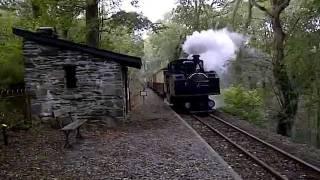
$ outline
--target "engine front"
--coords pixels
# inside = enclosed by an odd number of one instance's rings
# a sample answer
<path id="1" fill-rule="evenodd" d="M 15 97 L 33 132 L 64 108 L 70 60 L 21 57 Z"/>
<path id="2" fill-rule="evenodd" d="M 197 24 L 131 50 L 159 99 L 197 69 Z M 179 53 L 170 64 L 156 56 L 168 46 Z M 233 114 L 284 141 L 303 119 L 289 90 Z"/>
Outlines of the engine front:
<path id="1" fill-rule="evenodd" d="M 204 71 L 203 65 L 203 61 L 199 59 L 199 55 L 195 55 L 193 60 L 186 59 L 182 59 L 175 61 L 171 62 L 168 66 L 168 71 L 166 77 L 169 81 L 169 85 L 171 90 L 172 95 L 177 96 L 187 96 L 194 95 L 192 96 L 211 95 L 215 95 L 220 94 L 219 79 L 215 71 Z"/>
<path id="2" fill-rule="evenodd" d="M 165 73 L 165 77 L 166 91 L 167 97 L 171 102 L 173 104 L 178 104 L 182 105 L 187 109 L 212 109 L 214 105 L 214 101 L 210 100 L 208 97 L 211 95 L 216 95 L 220 94 L 219 78 L 215 71 L 205 71 L 203 65 L 203 61 L 199 59 L 199 55 L 194 55 L 192 60 L 188 59 L 180 59 L 169 63 L 167 71 Z"/>

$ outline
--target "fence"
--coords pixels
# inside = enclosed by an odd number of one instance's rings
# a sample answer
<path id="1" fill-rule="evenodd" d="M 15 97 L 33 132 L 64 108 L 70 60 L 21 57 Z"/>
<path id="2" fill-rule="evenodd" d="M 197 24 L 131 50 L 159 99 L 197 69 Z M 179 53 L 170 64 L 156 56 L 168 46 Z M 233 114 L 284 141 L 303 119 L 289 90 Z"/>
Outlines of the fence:
<path id="1" fill-rule="evenodd" d="M 0 114 L 3 116 L 0 120 L 0 122 L 4 123 L 9 124 L 9 128 L 16 125 L 12 122 L 15 118 L 17 122 L 22 120 L 23 117 L 23 123 L 24 123 L 28 122 L 32 124 L 31 107 L 31 103 L 30 99 L 31 95 L 29 91 L 26 89 L 0 89 Z M 10 120 L 11 124 L 7 122 Z"/>

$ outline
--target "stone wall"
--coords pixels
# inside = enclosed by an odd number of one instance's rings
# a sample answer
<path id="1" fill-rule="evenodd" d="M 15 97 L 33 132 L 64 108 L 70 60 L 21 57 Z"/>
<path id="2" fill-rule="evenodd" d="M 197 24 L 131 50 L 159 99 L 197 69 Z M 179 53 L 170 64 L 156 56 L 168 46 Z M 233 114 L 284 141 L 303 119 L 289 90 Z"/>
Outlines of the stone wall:
<path id="1" fill-rule="evenodd" d="M 49 115 L 54 109 L 66 116 L 68 112 L 80 119 L 98 120 L 107 123 L 112 123 L 111 119 L 125 119 L 125 98 L 122 66 L 112 61 L 94 57 L 92 55 L 76 51 L 66 50 L 48 46 L 40 45 L 31 41 L 24 41 L 23 52 L 25 63 L 25 79 L 26 87 L 30 89 L 35 95 L 31 100 L 32 108 L 32 112 L 37 115 Z M 70 89 L 65 86 L 65 76 L 64 65 L 76 65 L 77 88 Z"/>

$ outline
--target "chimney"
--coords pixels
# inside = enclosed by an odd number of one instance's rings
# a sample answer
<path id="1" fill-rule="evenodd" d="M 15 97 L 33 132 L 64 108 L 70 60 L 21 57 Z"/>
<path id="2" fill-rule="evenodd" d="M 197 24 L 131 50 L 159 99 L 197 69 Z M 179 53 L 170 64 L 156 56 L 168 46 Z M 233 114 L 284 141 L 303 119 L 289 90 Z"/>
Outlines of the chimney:
<path id="1" fill-rule="evenodd" d="M 42 35 L 40 36 L 45 36 L 54 38 L 58 38 L 58 36 L 55 28 L 51 27 L 39 27 L 36 31 L 36 33 Z"/>
<path id="2" fill-rule="evenodd" d="M 197 62 L 200 60 L 200 55 L 194 55 L 192 56 L 194 61 Z"/>
<path id="3" fill-rule="evenodd" d="M 196 70 L 198 66 L 198 69 L 199 67 L 200 72 L 204 72 L 203 62 L 204 61 L 200 60 L 200 55 L 193 55 L 192 58 L 193 56 L 193 60 L 196 65 Z"/>

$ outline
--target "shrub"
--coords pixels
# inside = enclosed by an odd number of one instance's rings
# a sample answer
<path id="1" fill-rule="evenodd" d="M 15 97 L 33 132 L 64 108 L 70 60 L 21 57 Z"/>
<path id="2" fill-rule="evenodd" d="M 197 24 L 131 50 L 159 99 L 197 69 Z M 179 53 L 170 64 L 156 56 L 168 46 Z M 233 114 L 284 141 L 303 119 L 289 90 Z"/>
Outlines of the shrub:
<path id="1" fill-rule="evenodd" d="M 260 124 L 263 118 L 262 107 L 263 104 L 262 97 L 258 90 L 248 90 L 241 86 L 234 86 L 236 87 L 231 87 L 225 90 L 223 93 L 225 105 L 226 106 L 222 109 L 226 112 L 243 118 L 256 124 Z"/>

